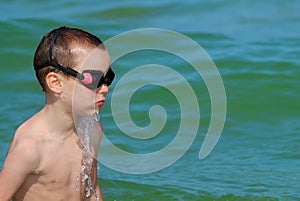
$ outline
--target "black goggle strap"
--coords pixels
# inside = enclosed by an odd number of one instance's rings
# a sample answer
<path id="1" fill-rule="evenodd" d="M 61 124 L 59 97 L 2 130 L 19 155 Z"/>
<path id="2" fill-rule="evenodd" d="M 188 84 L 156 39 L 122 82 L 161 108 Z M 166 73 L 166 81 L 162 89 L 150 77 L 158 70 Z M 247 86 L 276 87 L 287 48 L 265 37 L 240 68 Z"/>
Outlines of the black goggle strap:
<path id="1" fill-rule="evenodd" d="M 74 77 L 80 79 L 78 80 L 82 80 L 84 79 L 84 75 L 69 67 L 66 67 L 62 66 L 54 61 L 54 60 L 51 61 L 47 64 L 61 71 Z"/>
<path id="2" fill-rule="evenodd" d="M 55 61 L 52 53 L 53 51 L 53 47 L 56 41 L 59 34 L 60 34 L 68 28 L 65 26 L 58 28 L 54 34 L 51 41 L 49 49 L 49 54 L 50 60 L 49 64 L 54 67 L 63 72 L 68 74 L 81 80 L 84 79 L 84 76 L 76 71 L 69 67 L 65 67 L 59 64 Z"/>
<path id="3" fill-rule="evenodd" d="M 56 41 L 59 34 L 60 34 L 68 28 L 64 26 L 59 28 L 58 28 L 54 34 L 51 41 L 49 49 L 49 53 L 50 61 L 51 63 L 54 59 L 52 53 L 53 47 Z"/>

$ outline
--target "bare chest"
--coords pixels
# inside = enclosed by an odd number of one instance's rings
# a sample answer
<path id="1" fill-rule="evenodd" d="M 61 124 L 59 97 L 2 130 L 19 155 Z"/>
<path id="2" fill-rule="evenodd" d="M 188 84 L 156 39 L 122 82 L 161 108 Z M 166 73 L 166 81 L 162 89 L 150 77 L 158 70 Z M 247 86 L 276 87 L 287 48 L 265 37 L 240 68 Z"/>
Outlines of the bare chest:
<path id="1" fill-rule="evenodd" d="M 82 151 L 78 143 L 75 139 L 70 139 L 62 143 L 58 141 L 49 141 L 45 143 L 41 149 L 42 153 L 41 154 L 42 158 L 39 167 L 35 170 L 33 174 L 29 175 L 20 190 L 18 194 L 24 197 L 33 197 L 28 200 L 43 200 L 45 201 L 49 199 L 54 200 L 81 200 L 80 197 L 82 197 L 81 192 L 81 184 L 80 180 L 81 174 L 82 155 Z"/>
<path id="2" fill-rule="evenodd" d="M 44 184 L 60 186 L 70 186 L 76 184 L 77 181 L 80 175 L 80 169 L 82 161 L 82 150 L 79 146 L 78 142 L 74 140 L 69 140 L 64 143 L 54 142 L 48 145 L 48 148 L 44 148 L 43 158 L 42 162 L 40 166 L 40 170 L 38 170 L 39 180 L 40 183 Z"/>

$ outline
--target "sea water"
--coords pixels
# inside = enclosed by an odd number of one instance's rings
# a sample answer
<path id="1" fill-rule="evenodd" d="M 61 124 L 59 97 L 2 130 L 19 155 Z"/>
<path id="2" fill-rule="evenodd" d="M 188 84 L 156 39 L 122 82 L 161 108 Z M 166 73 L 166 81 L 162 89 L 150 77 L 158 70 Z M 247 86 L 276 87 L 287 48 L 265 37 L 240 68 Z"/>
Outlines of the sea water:
<path id="1" fill-rule="evenodd" d="M 209 94 L 201 76 L 197 75 L 191 66 L 176 56 L 154 51 L 136 52 L 125 56 L 112 65 L 117 77 L 111 86 L 104 105 L 101 110 L 101 119 L 106 137 L 116 146 L 131 153 L 145 154 L 160 150 L 172 141 L 180 123 L 180 111 L 178 102 L 171 92 L 156 85 L 145 86 L 135 93 L 130 102 L 130 116 L 137 126 L 144 127 L 150 124 L 149 109 L 154 105 L 161 105 L 169 116 L 164 129 L 154 138 L 144 140 L 131 137 L 118 128 L 111 112 L 111 94 L 119 80 L 129 71 L 140 65 L 156 63 L 172 67 L 188 80 L 198 97 L 201 118 L 197 135 L 191 147 L 178 161 L 165 169 L 145 175 L 134 175 L 116 171 L 99 162 L 98 182 L 105 200 L 193 200 L 299 200 L 300 178 L 299 170 L 300 166 L 300 123 L 299 119 L 300 103 L 299 83 L 300 5 L 299 1 L 234 1 L 230 0 L 212 1 L 191 0 L 183 1 L 176 0 L 152 1 L 111 1 L 105 0 L 97 2 L 87 1 L 54 1 L 42 2 L 30 0 L 26 1 L 0 1 L 0 88 L 0 157 L 3 162 L 16 127 L 41 108 L 44 102 L 44 96 L 35 78 L 32 63 L 34 51 L 42 36 L 55 27 L 64 25 L 82 28 L 99 36 L 104 40 L 124 32 L 139 28 L 160 28 L 169 29 L 183 34 L 195 41 L 205 49 L 217 66 L 225 86 L 227 98 L 227 115 L 224 130 L 217 145 L 207 158 L 199 161 L 198 154 L 210 122 L 211 110 Z M 151 76 L 150 72 L 137 78 L 133 82 Z M 179 45 L 178 41 L 174 41 L 174 46 Z"/>

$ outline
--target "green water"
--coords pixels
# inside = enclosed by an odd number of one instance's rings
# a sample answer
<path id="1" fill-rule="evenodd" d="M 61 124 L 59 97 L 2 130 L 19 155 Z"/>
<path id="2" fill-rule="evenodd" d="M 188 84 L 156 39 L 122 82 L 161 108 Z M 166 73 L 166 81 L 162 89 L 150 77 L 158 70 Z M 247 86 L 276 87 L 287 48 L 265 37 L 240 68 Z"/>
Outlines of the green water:
<path id="1" fill-rule="evenodd" d="M 165 53 L 147 50 L 126 55 L 112 65 L 117 75 L 116 80 L 110 88 L 111 93 L 123 75 L 137 66 L 152 63 L 170 66 L 184 77 L 190 84 L 197 96 L 201 117 L 199 130 L 193 143 L 186 153 L 171 166 L 151 174 L 133 175 L 115 171 L 99 163 L 99 182 L 105 200 L 192 200 L 300 200 L 300 148 L 300 122 L 299 118 L 300 104 L 300 72 L 299 67 L 300 47 L 300 5 L 299 1 L 214 1 L 209 2 L 192 0 L 184 1 L 173 1 L 169 0 L 144 2 L 140 1 L 79 1 L 39 2 L 41 1 L 25 1 L 0 2 L 0 84 L 1 88 L 0 95 L 0 165 L 2 163 L 16 127 L 41 108 L 44 102 L 44 98 L 34 76 L 32 64 L 33 54 L 37 45 L 43 34 L 55 27 L 63 25 L 73 26 L 88 30 L 106 40 L 118 34 L 134 29 L 151 27 L 168 29 L 184 34 L 202 46 L 213 59 L 222 77 L 227 95 L 227 115 L 224 130 L 217 145 L 207 158 L 199 161 L 198 154 L 209 125 L 211 112 L 209 94 L 203 81 L 190 65 L 178 57 Z M 174 138 L 180 122 L 179 102 L 171 92 L 159 86 L 144 86 L 132 97 L 130 108 L 132 120 L 138 125 L 144 127 L 150 123 L 148 112 L 152 105 L 162 105 L 168 116 L 167 122 L 161 133 L 153 138 L 145 140 L 132 138 L 124 134 L 117 126 L 111 114 L 110 103 L 106 102 L 101 115 L 101 120 L 108 138 L 120 148 L 135 153 L 148 153 L 159 150 L 168 144 Z"/>

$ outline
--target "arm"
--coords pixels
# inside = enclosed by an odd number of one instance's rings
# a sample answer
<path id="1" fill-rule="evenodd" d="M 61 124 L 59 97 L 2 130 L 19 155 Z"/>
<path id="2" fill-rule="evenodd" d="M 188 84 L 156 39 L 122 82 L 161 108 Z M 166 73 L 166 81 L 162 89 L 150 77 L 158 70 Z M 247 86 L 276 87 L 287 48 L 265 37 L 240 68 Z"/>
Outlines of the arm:
<path id="1" fill-rule="evenodd" d="M 98 184 L 97 184 L 96 188 L 96 192 L 98 196 L 99 200 L 99 201 L 103 201 L 102 195 Z"/>
<path id="2" fill-rule="evenodd" d="M 38 162 L 38 153 L 36 150 L 36 145 L 32 139 L 19 137 L 18 133 L 16 131 L 15 137 L 10 147 L 5 161 L 4 162 L 2 169 L 0 173 L 0 201 L 6 201 L 10 200 L 20 187 L 23 183 L 29 174 L 33 172 L 37 166 Z"/>

